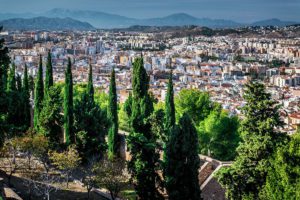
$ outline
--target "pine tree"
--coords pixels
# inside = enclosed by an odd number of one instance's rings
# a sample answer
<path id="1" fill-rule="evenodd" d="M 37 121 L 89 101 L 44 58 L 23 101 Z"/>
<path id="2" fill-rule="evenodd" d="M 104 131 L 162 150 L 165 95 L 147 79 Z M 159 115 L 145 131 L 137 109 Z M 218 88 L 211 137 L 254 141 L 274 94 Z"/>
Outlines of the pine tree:
<path id="1" fill-rule="evenodd" d="M 108 115 L 111 125 L 110 129 L 109 130 L 108 141 L 108 145 L 109 157 L 111 158 L 119 156 L 119 148 L 118 129 L 118 111 L 116 87 L 115 76 L 115 70 L 113 69 L 111 73 L 110 85 L 109 90 L 109 100 Z"/>
<path id="2" fill-rule="evenodd" d="M 28 69 L 26 64 L 25 63 L 24 69 L 23 86 L 23 90 L 22 88 L 23 93 L 24 109 L 24 123 L 26 126 L 26 128 L 29 128 L 30 126 L 31 120 L 30 107 L 30 91 L 29 86 L 28 73 Z"/>
<path id="3" fill-rule="evenodd" d="M 54 83 L 53 82 L 53 73 L 52 62 L 51 53 L 49 50 L 48 55 L 46 69 L 45 85 L 45 96 L 49 95 L 48 94 L 48 90 L 49 92 L 50 87 L 52 87 Z"/>
<path id="4" fill-rule="evenodd" d="M 167 144 L 166 153 L 166 158 L 165 179 L 167 192 L 170 200 L 181 200 L 185 199 L 190 200 L 197 200 L 201 199 L 201 194 L 199 182 L 198 177 L 198 171 L 200 166 L 200 162 L 198 154 L 198 137 L 197 132 L 191 120 L 185 113 L 180 120 L 178 126 L 174 128 Z"/>
<path id="5" fill-rule="evenodd" d="M 73 86 L 72 75 L 71 66 L 72 68 L 71 60 L 72 59 L 68 58 L 68 63 L 67 68 L 65 74 L 65 82 L 64 101 L 64 141 L 66 144 L 75 143 L 75 136 L 73 130 L 73 122 L 74 124 L 73 115 Z"/>
<path id="6" fill-rule="evenodd" d="M 63 118 L 61 114 L 62 112 L 62 107 L 63 97 L 62 99 L 61 94 L 62 88 L 58 85 L 53 85 L 55 86 L 49 88 L 48 95 L 44 97 L 43 104 L 43 108 L 39 116 L 39 133 L 44 135 L 45 136 L 49 139 L 49 145 L 53 148 L 57 147 L 62 137 L 62 132 Z"/>
<path id="7" fill-rule="evenodd" d="M 259 194 L 266 182 L 267 170 L 270 163 L 270 159 L 278 147 L 280 147 L 286 140 L 286 135 L 278 132 L 277 128 L 283 125 L 278 112 L 279 107 L 277 103 L 271 99 L 271 95 L 265 91 L 264 84 L 253 82 L 245 86 L 244 99 L 248 102 L 243 108 L 243 113 L 246 118 L 242 121 L 240 129 L 242 141 L 237 149 L 237 153 L 238 155 L 233 165 L 229 168 L 221 169 L 218 174 L 219 181 L 227 191 L 227 197 L 230 199 L 259 199 Z"/>
<path id="8" fill-rule="evenodd" d="M 135 183 L 135 188 L 140 199 L 147 200 L 159 199 L 160 196 L 157 190 L 157 184 L 158 176 L 156 172 L 157 167 L 159 159 L 159 155 L 156 149 L 156 135 L 151 132 L 151 125 L 149 121 L 149 118 L 153 111 L 153 103 L 151 98 L 148 92 L 149 86 L 149 78 L 144 67 L 142 58 L 137 58 L 134 63 L 133 68 L 133 73 L 132 88 L 133 86 L 132 113 L 130 118 L 132 131 L 128 137 L 128 147 L 132 156 L 132 158 L 128 164 L 129 170 Z"/>
<path id="9" fill-rule="evenodd" d="M 42 104 L 44 96 L 44 92 L 43 75 L 42 57 L 40 54 L 40 58 L 38 72 L 35 85 L 34 100 L 34 127 L 37 131 L 38 129 L 38 123 L 39 115 L 42 109 Z"/>
<path id="10" fill-rule="evenodd" d="M 14 62 L 11 66 L 9 73 L 7 88 L 8 91 L 15 91 L 17 90 L 16 83 L 15 69 L 15 65 Z"/>
<path id="11" fill-rule="evenodd" d="M 88 84 L 86 89 L 79 100 L 76 100 L 74 106 L 74 113 L 75 121 L 74 125 L 76 134 L 76 144 L 78 151 L 81 155 L 83 157 L 83 161 L 87 161 L 87 158 L 92 157 L 102 158 L 107 147 L 106 146 L 105 137 L 107 134 L 108 124 L 107 113 L 101 109 L 99 105 L 95 103 L 94 98 L 94 93 L 92 73 L 92 66 L 90 65 L 89 71 L 89 75 Z"/>
<path id="12" fill-rule="evenodd" d="M 165 128 L 166 130 L 170 130 L 175 124 L 175 113 L 174 96 L 173 86 L 172 77 L 172 73 L 171 71 L 169 78 L 168 86 L 167 89 L 167 93 L 165 101 Z"/>

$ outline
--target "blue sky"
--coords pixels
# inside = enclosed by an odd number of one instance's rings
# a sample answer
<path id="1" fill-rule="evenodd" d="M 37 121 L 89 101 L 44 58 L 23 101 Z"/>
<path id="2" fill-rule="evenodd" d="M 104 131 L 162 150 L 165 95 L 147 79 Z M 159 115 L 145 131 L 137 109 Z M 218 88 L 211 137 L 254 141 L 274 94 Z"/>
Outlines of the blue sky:
<path id="1" fill-rule="evenodd" d="M 284 20 L 300 21 L 300 0 L 0 0 L 1 10 L 0 12 L 43 12 L 55 8 L 64 8 L 80 10 L 94 10 L 117 14 L 118 14 L 130 17 L 141 18 L 160 17 L 175 13 L 183 12 L 198 17 L 203 17 L 234 20 L 240 22 L 251 22 L 264 19 L 273 18 L 278 18 Z"/>

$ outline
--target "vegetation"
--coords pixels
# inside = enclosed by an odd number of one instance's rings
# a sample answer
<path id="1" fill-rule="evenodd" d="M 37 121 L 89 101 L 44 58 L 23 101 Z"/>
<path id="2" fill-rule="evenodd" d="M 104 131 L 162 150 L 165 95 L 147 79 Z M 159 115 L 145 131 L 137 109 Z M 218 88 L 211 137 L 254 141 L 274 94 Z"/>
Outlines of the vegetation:
<path id="1" fill-rule="evenodd" d="M 154 110 L 152 100 L 148 92 L 149 86 L 149 78 L 143 66 L 143 58 L 137 58 L 134 63 L 133 68 L 133 79 L 132 81 L 133 93 L 131 105 L 127 107 L 127 113 L 130 118 L 131 132 L 129 135 L 127 140 L 129 149 L 132 157 L 128 164 L 128 168 L 134 182 L 135 188 L 139 197 L 139 198 L 147 200 L 160 198 L 160 194 L 157 190 L 157 182 L 159 178 L 156 170 L 159 163 L 159 155 L 156 148 L 157 136 L 151 130 L 151 125 L 149 120 L 148 120 Z"/>
<path id="2" fill-rule="evenodd" d="M 184 89 L 179 92 L 178 96 L 176 96 L 175 100 L 177 119 L 178 119 L 185 113 L 189 115 L 192 120 L 194 124 L 198 124 L 208 116 L 213 107 L 209 97 L 209 94 L 195 89 Z"/>
<path id="3" fill-rule="evenodd" d="M 89 79 L 87 84 L 77 84 L 73 86 L 71 61 L 69 57 L 64 83 L 54 83 L 50 51 L 47 60 L 45 82 L 43 81 L 42 60 L 41 56 L 35 84 L 25 64 L 23 80 L 15 72 L 17 67 L 10 60 L 4 41 L 0 39 L 0 168 L 8 174 L 8 184 L 16 173 L 24 180 L 29 199 L 34 194 L 50 199 L 50 195 L 61 187 L 61 177 L 65 176 L 67 188 L 72 176 L 82 181 L 89 197 L 92 187 L 106 188 L 110 193 L 112 199 L 119 197 L 137 198 L 142 200 L 163 199 L 162 193 L 166 192 L 170 200 L 184 199 L 197 200 L 201 198 L 198 176 L 200 164 L 199 153 L 221 160 L 235 160 L 232 166 L 220 170 L 216 176 L 226 191 L 228 199 L 260 199 L 264 200 L 275 199 L 299 199 L 300 175 L 299 170 L 300 155 L 299 151 L 300 139 L 299 132 L 291 137 L 278 131 L 283 124 L 279 116 L 279 104 L 271 99 L 271 95 L 266 92 L 263 84 L 252 82 L 245 86 L 244 98 L 247 103 L 242 109 L 244 118 L 241 122 L 237 117 L 223 110 L 221 105 L 212 102 L 208 93 L 193 89 L 184 89 L 174 98 L 172 75 L 170 73 L 165 102 L 157 102 L 155 98 L 149 91 L 149 76 L 144 68 L 143 58 L 137 58 L 133 65 L 132 91 L 125 103 L 118 106 L 115 71 L 112 70 L 109 96 L 93 86 L 92 65 L 89 69 Z M 128 131 L 127 143 L 131 158 L 127 163 L 119 157 L 120 142 L 117 135 L 119 128 Z M 34 107 L 33 126 L 31 128 L 30 99 L 33 90 Z"/>
<path id="4" fill-rule="evenodd" d="M 79 166 L 80 162 L 80 157 L 77 151 L 74 146 L 69 146 L 67 150 L 60 153 L 58 152 L 51 152 L 50 154 L 50 158 L 55 166 L 64 173 L 66 177 L 67 187 L 68 188 L 70 176 L 73 171 Z"/>
<path id="5" fill-rule="evenodd" d="M 74 111 L 75 121 L 74 125 L 76 134 L 76 142 L 77 148 L 81 155 L 84 160 L 91 156 L 94 157 L 102 158 L 106 149 L 105 138 L 106 133 L 107 135 L 108 123 L 109 125 L 105 111 L 101 109 L 99 105 L 95 103 L 94 96 L 94 90 L 92 76 L 92 66 L 90 66 L 89 71 L 89 76 L 88 85 L 82 93 L 80 99 L 75 101 Z"/>
<path id="6" fill-rule="evenodd" d="M 208 117 L 203 120 L 200 124 L 198 128 L 199 139 L 200 149 L 200 153 L 217 159 L 225 161 L 229 161 L 234 159 L 236 155 L 236 149 L 239 143 L 240 139 L 238 131 L 239 122 L 237 117 L 230 117 L 228 113 L 224 111 L 219 110 L 215 110 L 210 113 Z"/>
<path id="7" fill-rule="evenodd" d="M 118 196 L 122 189 L 126 187 L 129 179 L 128 174 L 125 167 L 125 163 L 123 160 L 119 159 L 103 159 L 103 160 L 95 165 L 93 171 L 94 169 L 95 177 L 95 185 L 99 188 L 104 188 L 108 190 L 110 194 L 112 200 L 115 200 Z"/>
<path id="8" fill-rule="evenodd" d="M 115 72 L 113 68 L 111 75 L 110 85 L 109 90 L 109 101 L 108 116 L 110 120 L 110 127 L 108 135 L 108 143 L 109 157 L 111 158 L 119 156 L 120 147 L 119 143 L 118 132 L 118 111 L 117 96 L 116 89 L 115 76 Z"/>
<path id="9" fill-rule="evenodd" d="M 167 144 L 166 150 L 165 173 L 166 189 L 170 200 L 179 200 L 184 199 L 197 200 L 201 199 L 201 193 L 199 185 L 198 175 L 198 171 L 200 166 L 200 160 L 198 154 L 198 141 L 197 132 L 190 119 L 188 115 L 184 114 L 180 120 L 177 127 L 173 129 L 172 134 Z"/>
<path id="10" fill-rule="evenodd" d="M 173 86 L 172 75 L 172 71 L 169 76 L 169 80 L 167 88 L 167 93 L 165 101 L 165 130 L 169 130 L 173 128 L 171 127 L 174 127 L 175 123 L 175 113 L 174 96 Z"/>
<path id="11" fill-rule="evenodd" d="M 247 102 L 246 106 L 243 107 L 243 112 L 246 118 L 242 121 L 240 130 L 242 139 L 242 141 L 237 150 L 238 155 L 233 165 L 229 168 L 220 171 L 218 175 L 219 182 L 226 188 L 227 196 L 230 199 L 259 199 L 260 193 L 265 185 L 269 165 L 271 164 L 270 157 L 276 152 L 276 148 L 281 146 L 285 140 L 285 135 L 276 131 L 276 127 L 284 125 L 279 116 L 278 107 L 275 101 L 272 100 L 270 94 L 266 93 L 263 84 L 253 82 L 246 85 L 244 98 Z"/>
<path id="12" fill-rule="evenodd" d="M 72 68 L 71 60 L 72 59 L 68 58 L 68 63 L 67 68 L 65 74 L 65 82 L 64 101 L 64 141 L 66 144 L 70 144 L 70 143 L 74 144 L 75 142 L 75 137 L 73 127 L 74 123 L 73 114 L 73 84 L 71 66 Z"/>
<path id="13" fill-rule="evenodd" d="M 42 109 L 42 104 L 44 96 L 44 91 L 43 74 L 42 57 L 40 54 L 40 61 L 39 65 L 38 72 L 35 84 L 34 101 L 34 127 L 38 132 L 38 121 L 40 113 Z"/>
<path id="14" fill-rule="evenodd" d="M 46 69 L 45 87 L 45 96 L 49 95 L 48 94 L 49 89 L 53 86 L 54 83 L 53 78 L 53 73 L 52 62 L 51 53 L 49 50 L 48 55 Z"/>
<path id="15" fill-rule="evenodd" d="M 280 199 L 284 200 L 293 199 L 300 199 L 300 192 L 298 188 L 300 187 L 300 170 L 299 172 L 300 166 L 300 134 L 298 131 L 291 139 L 288 145 L 282 147 L 278 149 L 271 161 L 271 165 L 268 171 L 266 182 L 266 184 L 261 195 L 261 199 L 266 199 L 271 200 Z"/>

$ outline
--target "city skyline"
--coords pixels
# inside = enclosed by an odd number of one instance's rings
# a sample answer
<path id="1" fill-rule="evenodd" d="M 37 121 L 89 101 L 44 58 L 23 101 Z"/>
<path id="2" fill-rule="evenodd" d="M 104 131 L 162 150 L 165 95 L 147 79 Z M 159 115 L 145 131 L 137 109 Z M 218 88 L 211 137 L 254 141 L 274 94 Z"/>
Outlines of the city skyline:
<path id="1" fill-rule="evenodd" d="M 277 18 L 283 20 L 299 21 L 300 17 L 300 13 L 298 11 L 300 7 L 300 2 L 295 0 L 279 1 L 281 0 L 267 0 L 262 2 L 257 0 L 252 1 L 248 0 L 239 1 L 235 0 L 229 0 L 225 1 L 219 0 L 185 0 L 166 0 L 162 2 L 158 0 L 154 0 L 150 2 L 146 2 L 139 0 L 128 0 L 124 4 L 125 0 L 74 0 L 71 4 L 69 0 L 60 0 L 47 1 L 29 0 L 25 3 L 21 0 L 12 0 L 8 2 L 4 0 L 0 0 L 2 9 L 1 13 L 17 13 L 32 12 L 36 13 L 43 12 L 56 8 L 61 8 L 73 10 L 90 10 L 115 14 L 138 19 L 161 17 L 176 13 L 185 13 L 200 18 L 224 19 L 233 20 L 239 22 L 251 22 L 273 18 Z"/>

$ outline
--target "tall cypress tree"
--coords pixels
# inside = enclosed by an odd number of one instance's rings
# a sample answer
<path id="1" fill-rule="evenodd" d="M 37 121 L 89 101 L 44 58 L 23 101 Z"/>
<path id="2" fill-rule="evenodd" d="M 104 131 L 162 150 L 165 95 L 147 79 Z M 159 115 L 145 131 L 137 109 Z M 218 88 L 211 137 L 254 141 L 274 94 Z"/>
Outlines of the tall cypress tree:
<path id="1" fill-rule="evenodd" d="M 17 73 L 16 80 L 16 87 L 18 92 L 21 93 L 22 91 L 22 80 L 20 75 L 18 74 Z"/>
<path id="2" fill-rule="evenodd" d="M 30 127 L 31 120 L 30 107 L 30 93 L 29 86 L 28 73 L 28 69 L 26 64 L 25 63 L 24 69 L 23 86 L 23 90 L 24 108 L 24 123 L 26 126 L 26 128 Z"/>
<path id="3" fill-rule="evenodd" d="M 115 70 L 113 69 L 111 73 L 110 85 L 109 90 L 109 100 L 108 115 L 111 125 L 110 130 L 109 128 L 108 143 L 109 157 L 113 158 L 114 157 L 119 156 L 119 148 L 118 129 L 118 111 L 116 87 L 115 76 Z"/>
<path id="4" fill-rule="evenodd" d="M 88 79 L 87 92 L 88 98 L 90 102 L 94 102 L 94 91 L 93 82 L 93 78 L 92 65 L 89 65 L 89 70 Z"/>
<path id="5" fill-rule="evenodd" d="M 156 181 L 158 177 L 156 172 L 159 155 L 156 151 L 156 140 L 155 135 L 151 131 L 151 125 L 149 121 L 149 118 L 153 111 L 153 103 L 151 98 L 148 92 L 149 86 L 149 78 L 144 67 L 142 58 L 137 58 L 134 63 L 133 68 L 133 73 L 132 88 L 133 86 L 132 113 L 130 118 L 132 131 L 128 137 L 128 146 L 132 157 L 128 165 L 129 171 L 131 172 L 133 180 L 135 181 L 135 188 L 140 199 L 147 200 L 159 199 L 160 196 L 157 190 L 157 183 Z"/>
<path id="6" fill-rule="evenodd" d="M 9 52 L 7 47 L 4 46 L 4 40 L 2 37 L 0 40 L 0 147 L 2 146 L 5 136 L 5 135 L 6 121 L 4 116 L 7 114 L 7 103 L 8 105 L 6 92 L 7 86 L 7 78 L 8 72 L 7 74 L 9 63 L 10 63 L 10 59 L 8 55 Z M 1 32 L 3 27 L 0 27 L 0 32 Z"/>
<path id="7" fill-rule="evenodd" d="M 70 57 L 69 59 L 68 57 L 68 63 L 67 68 L 65 74 L 65 82 L 64 101 L 64 141 L 66 144 L 75 143 L 75 136 L 73 130 L 73 121 L 74 123 L 73 114 L 73 88 L 72 73 L 71 66 L 72 66 Z"/>
<path id="8" fill-rule="evenodd" d="M 50 87 L 52 87 L 54 83 L 53 82 L 53 73 L 52 62 L 51 53 L 49 50 L 48 55 L 46 69 L 45 85 L 45 96 L 49 95 L 48 94 L 48 90 L 49 92 Z"/>
<path id="9" fill-rule="evenodd" d="M 198 154 L 198 135 L 196 130 L 191 120 L 185 113 L 180 120 L 178 126 L 174 128 L 167 144 L 166 153 L 166 158 L 165 179 L 167 192 L 170 200 L 181 200 L 185 199 L 190 200 L 197 200 L 201 199 L 201 194 L 199 182 L 198 177 L 198 171 L 200 166 L 200 162 Z"/>
<path id="10" fill-rule="evenodd" d="M 35 85 L 34 100 L 34 127 L 37 131 L 38 127 L 39 112 L 40 113 L 42 109 L 42 104 L 44 96 L 44 92 L 43 75 L 42 57 L 40 54 L 40 58 L 38 72 Z"/>
<path id="11" fill-rule="evenodd" d="M 174 96 L 173 85 L 172 76 L 172 72 L 170 72 L 168 85 L 167 88 L 167 93 L 165 101 L 165 128 L 166 130 L 170 130 L 175 124 L 175 113 Z"/>
<path id="12" fill-rule="evenodd" d="M 15 65 L 14 62 L 11 66 L 9 73 L 7 88 L 8 91 L 15 91 L 17 90 L 16 83 L 15 69 Z"/>
<path id="13" fill-rule="evenodd" d="M 0 95 L 4 94 L 4 93 L 7 88 L 7 83 L 8 67 L 10 62 L 10 58 L 8 54 L 9 53 L 8 48 L 4 46 L 4 40 L 2 37 L 0 40 Z M 0 27 L 0 32 L 2 31 L 3 27 Z"/>

